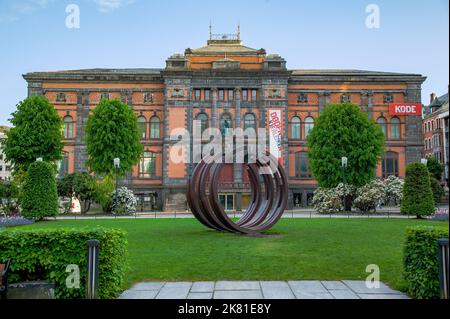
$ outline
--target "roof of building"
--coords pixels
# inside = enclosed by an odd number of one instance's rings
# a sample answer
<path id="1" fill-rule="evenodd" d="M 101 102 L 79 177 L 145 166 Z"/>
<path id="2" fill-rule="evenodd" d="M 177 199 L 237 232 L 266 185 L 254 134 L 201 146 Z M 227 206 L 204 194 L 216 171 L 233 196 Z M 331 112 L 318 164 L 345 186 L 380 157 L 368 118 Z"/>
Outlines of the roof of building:
<path id="1" fill-rule="evenodd" d="M 199 48 L 193 49 L 187 49 L 193 54 L 224 54 L 224 53 L 236 55 L 237 54 L 258 54 L 259 50 L 254 49 L 243 45 L 241 41 L 209 41 L 207 45 Z"/>
<path id="2" fill-rule="evenodd" d="M 291 70 L 293 75 L 322 75 L 320 76 L 327 75 L 331 76 L 336 75 L 365 75 L 386 76 L 400 76 L 404 75 L 413 76 L 422 76 L 419 74 L 411 74 L 391 72 L 373 71 L 353 69 L 295 69 Z"/>
<path id="3" fill-rule="evenodd" d="M 426 107 L 426 111 L 427 113 L 424 117 L 424 119 L 437 116 L 438 115 L 449 111 L 449 98 L 448 93 L 434 99 L 431 103 L 431 104 Z"/>

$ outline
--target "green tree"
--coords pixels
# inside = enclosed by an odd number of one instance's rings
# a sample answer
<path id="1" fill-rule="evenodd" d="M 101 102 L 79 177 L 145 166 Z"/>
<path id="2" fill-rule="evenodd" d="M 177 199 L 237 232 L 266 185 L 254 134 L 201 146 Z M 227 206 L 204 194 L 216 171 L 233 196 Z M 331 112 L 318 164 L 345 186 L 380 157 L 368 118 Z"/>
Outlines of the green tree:
<path id="1" fill-rule="evenodd" d="M 382 131 L 374 121 L 369 119 L 366 113 L 362 112 L 358 106 L 350 103 L 328 105 L 316 120 L 315 126 L 310 132 L 307 139 L 309 164 L 313 175 L 321 187 L 330 188 L 336 187 L 343 179 L 342 173 L 341 158 L 344 156 L 348 158 L 348 165 L 346 169 L 346 173 L 347 183 L 359 187 L 371 181 L 375 176 L 375 169 L 382 155 L 384 146 L 384 136 Z"/>
<path id="2" fill-rule="evenodd" d="M 114 162 L 114 158 L 120 157 L 120 167 L 119 174 L 122 175 L 131 170 L 134 165 L 136 165 L 143 151 L 143 147 L 140 140 L 137 118 L 132 108 L 119 100 L 120 99 L 112 100 L 103 99 L 89 117 L 86 126 L 86 141 L 88 157 L 87 164 L 91 171 L 101 175 L 111 174 L 115 172 Z"/>
<path id="3" fill-rule="evenodd" d="M 440 203 L 442 199 L 442 198 L 445 194 L 445 192 L 439 181 L 440 180 L 438 180 L 432 176 L 431 175 L 430 180 L 431 186 L 433 194 L 434 201 L 436 205 Z"/>
<path id="4" fill-rule="evenodd" d="M 28 218 L 34 218 L 41 221 L 43 218 L 57 215 L 58 211 L 58 197 L 55 176 L 56 172 L 54 166 L 50 163 L 42 161 L 35 161 L 29 166 L 23 187 L 23 198 L 21 202 L 22 211 L 22 215 Z"/>
<path id="5" fill-rule="evenodd" d="M 405 181 L 403 189 L 403 199 L 401 205 L 401 213 L 406 214 L 415 215 L 419 218 L 422 216 L 427 216 L 433 214 L 435 210 L 435 205 L 430 180 L 430 175 L 426 166 L 420 163 L 412 163 L 407 166 L 406 171 Z"/>
<path id="6" fill-rule="evenodd" d="M 427 167 L 429 171 L 432 176 L 433 177 L 439 181 L 440 180 L 441 180 L 444 169 L 443 165 L 441 165 L 437 159 L 433 157 L 429 157 L 427 160 Z"/>
<path id="7" fill-rule="evenodd" d="M 29 164 L 33 163 L 38 157 L 42 157 L 46 161 L 53 162 L 61 158 L 63 148 L 62 137 L 62 130 L 63 124 L 56 110 L 46 97 L 42 96 L 30 96 L 17 105 L 17 110 L 13 113 L 10 122 L 15 126 L 6 132 L 7 136 L 4 147 L 4 152 L 8 161 L 10 161 L 15 172 L 21 169 L 27 170 Z"/>
<path id="8" fill-rule="evenodd" d="M 83 202 L 82 209 L 82 214 L 90 210 L 91 204 L 96 198 L 96 182 L 94 177 L 85 172 L 77 172 L 72 174 L 64 176 L 63 178 L 58 179 L 57 185 L 58 189 L 58 195 L 64 197 L 71 197 L 73 192 L 75 192 L 76 196 L 80 196 L 80 200 Z"/>

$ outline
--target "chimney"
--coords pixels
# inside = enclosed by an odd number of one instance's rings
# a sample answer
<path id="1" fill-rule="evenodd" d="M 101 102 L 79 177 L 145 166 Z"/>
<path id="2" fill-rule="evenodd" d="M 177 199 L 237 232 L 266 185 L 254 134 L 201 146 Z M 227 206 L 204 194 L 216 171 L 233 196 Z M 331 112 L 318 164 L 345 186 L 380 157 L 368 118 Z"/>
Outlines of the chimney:
<path id="1" fill-rule="evenodd" d="M 430 104 L 434 103 L 433 102 L 436 98 L 436 94 L 435 93 L 431 93 L 430 96 Z"/>

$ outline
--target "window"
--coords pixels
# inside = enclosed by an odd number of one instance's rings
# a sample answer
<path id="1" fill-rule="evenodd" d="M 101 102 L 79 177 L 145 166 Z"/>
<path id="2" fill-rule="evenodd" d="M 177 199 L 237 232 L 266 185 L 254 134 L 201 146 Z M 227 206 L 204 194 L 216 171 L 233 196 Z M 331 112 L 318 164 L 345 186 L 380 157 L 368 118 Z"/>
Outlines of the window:
<path id="1" fill-rule="evenodd" d="M 300 93 L 297 98 L 297 102 L 300 103 L 307 103 L 308 101 L 308 95 L 305 93 Z"/>
<path id="2" fill-rule="evenodd" d="M 377 119 L 377 123 L 380 127 L 385 137 L 386 139 L 387 137 L 387 122 L 385 118 L 384 117 L 380 117 Z"/>
<path id="3" fill-rule="evenodd" d="M 305 140 L 309 133 L 314 127 L 314 119 L 311 117 L 307 117 L 305 120 Z"/>
<path id="4" fill-rule="evenodd" d="M 386 152 L 382 161 L 382 178 L 386 178 L 393 175 L 398 177 L 399 171 L 398 173 L 399 168 L 398 161 L 398 153 L 394 152 Z"/>
<path id="5" fill-rule="evenodd" d="M 233 128 L 232 122 L 232 118 L 230 114 L 229 113 L 226 113 L 222 114 L 220 122 L 220 129 L 223 137 L 224 136 L 229 136 L 231 132 L 232 126 Z"/>
<path id="6" fill-rule="evenodd" d="M 341 103 L 347 103 L 351 102 L 351 98 L 350 94 L 342 94 L 340 99 L 341 101 Z"/>
<path id="7" fill-rule="evenodd" d="M 228 101 L 232 101 L 234 98 L 234 91 L 231 89 L 229 89 L 228 92 Z"/>
<path id="8" fill-rule="evenodd" d="M 242 99 L 243 101 L 247 101 L 248 99 L 248 91 L 246 90 L 242 90 Z"/>
<path id="9" fill-rule="evenodd" d="M 199 113 L 196 118 L 196 120 L 200 122 L 196 125 L 200 124 L 200 127 L 197 127 L 197 129 L 200 129 L 200 134 L 203 134 L 204 132 L 208 127 L 208 118 L 206 114 L 204 113 Z"/>
<path id="10" fill-rule="evenodd" d="M 218 92 L 219 95 L 218 98 L 219 101 L 223 101 L 224 99 L 224 91 L 223 89 L 219 89 Z"/>
<path id="11" fill-rule="evenodd" d="M 65 117 L 64 118 L 64 137 L 67 139 L 73 138 L 73 120 L 71 116 L 67 116 Z"/>
<path id="12" fill-rule="evenodd" d="M 394 140 L 398 140 L 400 139 L 401 131 L 401 126 L 400 121 L 398 117 L 395 117 L 391 119 L 390 136 L 391 139 Z"/>
<path id="13" fill-rule="evenodd" d="M 69 169 L 68 170 L 69 164 L 69 153 L 67 152 L 63 152 L 63 155 L 61 160 L 57 161 L 57 173 L 58 177 L 62 177 L 68 175 Z"/>
<path id="14" fill-rule="evenodd" d="M 252 93 L 252 99 L 251 97 L 252 101 L 256 101 L 257 99 L 257 91 L 258 90 L 254 89 L 250 92 Z"/>
<path id="15" fill-rule="evenodd" d="M 220 203 L 225 211 L 230 211 L 234 210 L 234 195 L 232 194 L 218 194 Z"/>
<path id="16" fill-rule="evenodd" d="M 385 93 L 383 97 L 383 102 L 386 103 L 384 104 L 391 103 L 394 101 L 393 95 L 389 93 Z"/>
<path id="17" fill-rule="evenodd" d="M 139 166 L 139 176 L 142 177 L 149 177 L 156 176 L 156 155 L 154 152 L 150 152 L 146 151 L 140 161 Z"/>
<path id="18" fill-rule="evenodd" d="M 309 169 L 307 153 L 305 152 L 299 152 L 295 153 L 295 171 L 296 177 L 301 178 L 311 178 L 311 173 Z"/>
<path id="19" fill-rule="evenodd" d="M 195 89 L 194 92 L 194 99 L 197 101 L 199 101 L 201 97 L 201 90 L 199 89 Z"/>
<path id="20" fill-rule="evenodd" d="M 139 117 L 138 118 L 138 124 L 139 134 L 141 139 L 146 139 L 147 135 L 147 122 L 145 117 L 141 116 Z"/>
<path id="21" fill-rule="evenodd" d="M 210 99 L 210 91 L 211 90 L 207 89 L 204 91 L 204 99 L 207 101 L 211 100 Z"/>
<path id="22" fill-rule="evenodd" d="M 301 137 L 301 122 L 299 117 L 296 116 L 292 118 L 291 123 L 291 138 L 294 139 L 300 139 Z"/>
<path id="23" fill-rule="evenodd" d="M 153 102 L 153 94 L 149 92 L 145 93 L 144 94 L 144 102 L 146 103 Z"/>
<path id="24" fill-rule="evenodd" d="M 256 125 L 255 116 L 253 114 L 249 113 L 245 115 L 244 120 L 244 130 L 248 129 L 246 128 L 251 128 L 256 130 Z"/>
<path id="25" fill-rule="evenodd" d="M 153 116 L 150 121 L 150 138 L 153 139 L 159 139 L 160 137 L 160 120 L 157 116 Z"/>
<path id="26" fill-rule="evenodd" d="M 110 97 L 109 93 L 102 93 L 100 96 L 101 101 L 103 99 L 109 99 Z"/>
<path id="27" fill-rule="evenodd" d="M 59 93 L 58 92 L 56 99 L 57 102 L 66 102 L 66 97 L 65 93 L 61 93 L 63 92 Z"/>

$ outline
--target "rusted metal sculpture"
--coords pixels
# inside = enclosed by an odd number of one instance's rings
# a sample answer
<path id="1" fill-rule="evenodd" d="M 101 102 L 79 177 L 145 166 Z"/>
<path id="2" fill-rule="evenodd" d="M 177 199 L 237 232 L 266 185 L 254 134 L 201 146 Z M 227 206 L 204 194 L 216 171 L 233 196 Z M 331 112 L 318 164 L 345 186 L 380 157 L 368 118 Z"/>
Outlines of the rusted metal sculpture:
<path id="1" fill-rule="evenodd" d="M 201 161 L 195 168 L 188 184 L 187 197 L 187 201 L 190 208 L 195 217 L 203 224 L 208 227 L 215 230 L 246 234 L 252 234 L 259 233 L 272 227 L 281 217 L 286 207 L 288 190 L 287 183 L 287 179 L 283 168 L 279 162 L 271 155 L 267 155 L 263 160 L 258 159 L 253 163 L 249 163 L 243 164 L 248 172 L 252 193 L 250 202 L 248 208 L 239 220 L 235 222 L 228 217 L 218 200 L 218 182 L 220 171 L 224 164 L 222 163 L 215 163 L 211 157 Z M 260 176 L 264 187 L 264 192 L 260 183 Z"/>

